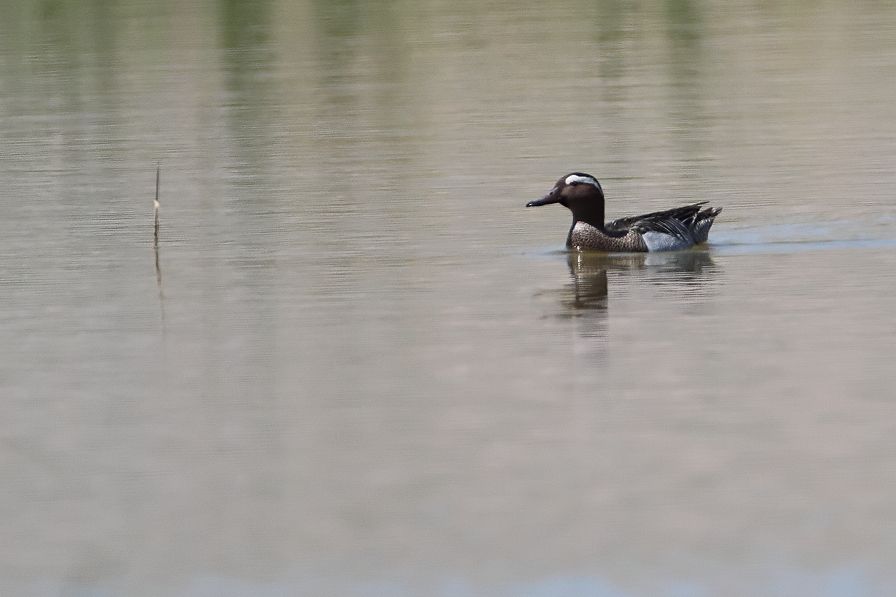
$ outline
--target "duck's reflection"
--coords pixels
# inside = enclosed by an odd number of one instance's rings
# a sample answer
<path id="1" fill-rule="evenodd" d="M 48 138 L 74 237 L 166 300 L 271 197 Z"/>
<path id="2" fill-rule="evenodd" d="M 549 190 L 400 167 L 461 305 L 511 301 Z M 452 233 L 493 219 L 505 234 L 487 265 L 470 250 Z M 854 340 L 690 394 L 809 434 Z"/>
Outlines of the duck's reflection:
<path id="1" fill-rule="evenodd" d="M 567 304 L 572 309 L 606 308 L 606 298 L 608 294 L 607 272 L 635 272 L 646 281 L 657 283 L 675 282 L 679 285 L 689 287 L 699 284 L 705 273 L 715 267 L 710 254 L 707 250 L 692 250 L 661 253 L 644 253 L 614 254 L 572 251 L 566 254 L 572 281 L 570 288 L 572 292 Z"/>
<path id="2" fill-rule="evenodd" d="M 570 272 L 570 281 L 562 287 L 551 293 L 558 299 L 560 310 L 554 314 L 560 317 L 580 320 L 582 326 L 578 331 L 585 336 L 600 336 L 605 335 L 611 285 L 621 287 L 624 291 L 633 292 L 631 282 L 640 287 L 645 283 L 664 293 L 670 292 L 680 299 L 684 296 L 701 294 L 705 289 L 705 282 L 716 268 L 709 251 L 702 249 L 662 253 L 609 254 L 605 253 L 572 251 L 565 254 Z"/>

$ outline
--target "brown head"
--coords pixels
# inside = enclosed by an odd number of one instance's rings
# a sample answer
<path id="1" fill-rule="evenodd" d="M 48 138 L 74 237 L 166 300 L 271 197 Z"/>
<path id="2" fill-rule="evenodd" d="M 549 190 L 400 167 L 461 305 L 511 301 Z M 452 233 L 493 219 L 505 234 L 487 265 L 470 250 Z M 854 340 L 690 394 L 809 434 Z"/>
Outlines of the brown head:
<path id="1" fill-rule="evenodd" d="M 600 229 L 604 228 L 604 197 L 601 185 L 593 176 L 579 172 L 574 172 L 560 178 L 548 194 L 538 200 L 527 202 L 526 207 L 540 206 L 555 203 L 559 203 L 573 212 L 574 223 L 578 221 L 583 221 Z"/>

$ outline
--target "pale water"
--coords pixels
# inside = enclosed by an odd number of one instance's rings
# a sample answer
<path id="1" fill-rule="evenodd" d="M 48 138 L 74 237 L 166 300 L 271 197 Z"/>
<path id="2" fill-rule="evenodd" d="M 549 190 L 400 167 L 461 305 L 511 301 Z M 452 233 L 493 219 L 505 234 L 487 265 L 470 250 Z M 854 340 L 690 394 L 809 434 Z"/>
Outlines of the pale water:
<path id="1" fill-rule="evenodd" d="M 883 595 L 896 593 L 896 7 L 888 2 L 756 4 L 675 1 L 637 3 L 315 2 L 5 2 L 0 45 L 0 595 L 387 596 Z M 523 208 L 573 169 L 601 178 L 612 218 L 704 199 L 724 208 L 704 249 L 665 255 L 569 255 L 562 250 L 570 218 L 563 207 Z M 156 164 L 162 165 L 160 247 L 152 250 L 152 208 Z"/>

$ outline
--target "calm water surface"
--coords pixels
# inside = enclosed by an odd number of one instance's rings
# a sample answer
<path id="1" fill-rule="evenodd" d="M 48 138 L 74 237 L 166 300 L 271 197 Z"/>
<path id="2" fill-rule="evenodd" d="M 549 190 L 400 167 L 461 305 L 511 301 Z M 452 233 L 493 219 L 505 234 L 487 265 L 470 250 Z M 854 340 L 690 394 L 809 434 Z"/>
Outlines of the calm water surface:
<path id="1" fill-rule="evenodd" d="M 78 3 L 63 1 L 7 3 L 0 27 L 0 592 L 4 595 L 231 595 L 388 596 L 883 595 L 896 593 L 896 316 L 896 7 L 886 2 L 733 5 L 724 2 L 562 3 L 317 2 Z M 668 255 L 569 255 L 562 250 L 570 217 L 562 207 L 522 208 L 572 169 L 592 172 L 604 183 L 611 218 L 703 199 L 724 207 L 707 248 Z M 162 167 L 161 246 L 152 250 L 152 201 L 156 163 Z"/>

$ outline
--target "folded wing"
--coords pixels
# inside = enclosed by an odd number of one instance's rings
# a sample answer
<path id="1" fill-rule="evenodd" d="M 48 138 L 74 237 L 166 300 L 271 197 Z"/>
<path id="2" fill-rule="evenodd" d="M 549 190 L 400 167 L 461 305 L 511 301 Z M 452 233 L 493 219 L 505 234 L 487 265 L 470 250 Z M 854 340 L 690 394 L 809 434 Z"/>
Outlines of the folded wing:
<path id="1" fill-rule="evenodd" d="M 622 218 L 609 222 L 604 226 L 609 234 L 621 235 L 633 230 L 641 234 L 650 251 L 671 250 L 683 248 L 706 241 L 714 218 L 721 212 L 721 208 L 701 208 L 708 202 L 700 202 L 668 210 L 654 212 L 638 216 Z"/>

